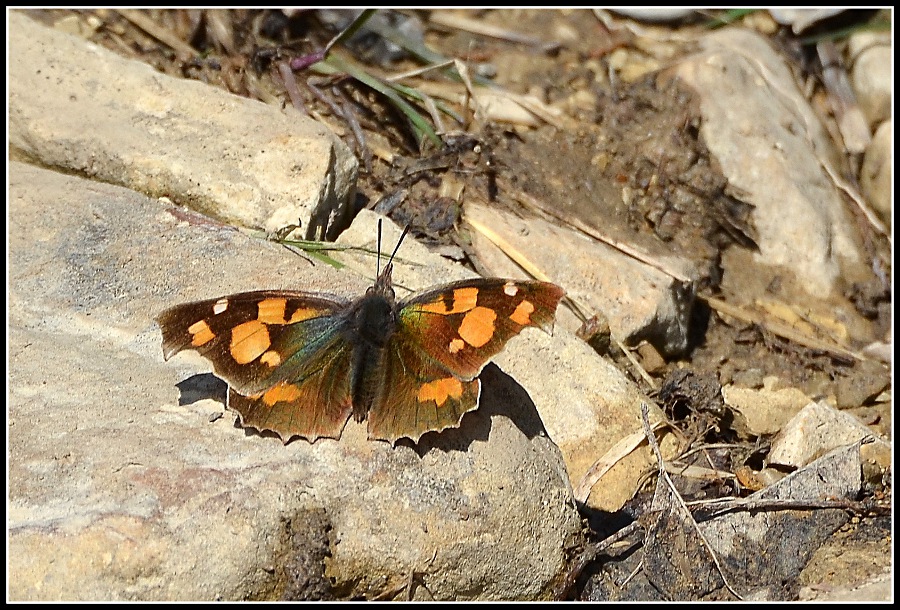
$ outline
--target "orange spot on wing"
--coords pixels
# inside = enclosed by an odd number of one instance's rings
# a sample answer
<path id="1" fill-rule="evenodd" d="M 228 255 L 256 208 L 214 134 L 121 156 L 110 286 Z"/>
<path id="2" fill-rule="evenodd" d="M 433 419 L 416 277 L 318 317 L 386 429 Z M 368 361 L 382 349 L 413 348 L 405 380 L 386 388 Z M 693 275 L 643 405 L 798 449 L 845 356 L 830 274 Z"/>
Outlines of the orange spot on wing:
<path id="1" fill-rule="evenodd" d="M 319 310 L 312 308 L 305 308 L 301 307 L 295 310 L 291 314 L 290 319 L 286 319 L 286 313 L 287 299 L 283 298 L 268 298 L 259 302 L 258 307 L 258 319 L 262 322 L 268 324 L 286 325 L 295 323 L 316 317 L 320 314 Z"/>
<path id="2" fill-rule="evenodd" d="M 458 313 L 471 310 L 476 306 L 479 289 L 475 287 L 469 287 L 467 288 L 459 288 L 454 291 L 454 296 L 453 309 L 450 313 Z"/>
<path id="3" fill-rule="evenodd" d="M 464 318 L 458 330 L 458 334 L 465 342 L 474 347 L 480 347 L 489 342 L 494 335 L 495 328 L 496 312 L 488 308 L 482 307 L 474 307 Z"/>
<path id="4" fill-rule="evenodd" d="M 444 315 L 449 313 L 445 306 L 443 300 L 439 300 L 429 303 L 424 303 L 419 305 L 418 308 L 422 311 Z"/>
<path id="5" fill-rule="evenodd" d="M 260 358 L 260 362 L 261 362 L 273 368 L 279 365 L 282 361 L 281 355 L 272 350 L 268 350 Z"/>
<path id="6" fill-rule="evenodd" d="M 286 298 L 268 298 L 258 302 L 258 320 L 267 324 L 286 324 L 285 317 Z"/>
<path id="7" fill-rule="evenodd" d="M 520 325 L 524 326 L 531 323 L 530 315 L 535 309 L 534 305 L 530 302 L 526 300 L 523 300 L 509 317 L 512 321 Z"/>
<path id="8" fill-rule="evenodd" d="M 475 287 L 469 287 L 465 288 L 460 288 L 453 291 L 453 301 L 449 310 L 446 306 L 445 300 L 441 298 L 433 302 L 420 305 L 419 309 L 429 312 L 444 315 L 467 312 L 473 309 L 476 305 L 479 288 Z"/>
<path id="9" fill-rule="evenodd" d="M 290 319 L 286 323 L 291 324 L 309 319 L 319 316 L 319 311 L 315 309 L 311 308 L 299 308 L 293 312 Z"/>
<path id="10" fill-rule="evenodd" d="M 188 331 L 192 336 L 191 346 L 198 347 L 204 345 L 216 337 L 215 336 L 205 321 L 201 320 L 188 327 Z"/>
<path id="11" fill-rule="evenodd" d="M 449 345 L 449 352 L 452 354 L 458 353 L 460 351 L 465 347 L 465 342 L 460 339 L 452 339 Z"/>
<path id="12" fill-rule="evenodd" d="M 420 387 L 417 395 L 417 399 L 420 403 L 432 400 L 440 407 L 450 398 L 457 400 L 462 396 L 463 390 L 462 382 L 454 377 L 447 377 L 449 378 L 438 379 L 424 384 Z"/>
<path id="13" fill-rule="evenodd" d="M 295 385 L 282 382 L 267 390 L 262 396 L 262 399 L 265 404 L 272 406 L 279 402 L 291 402 L 299 398 L 302 394 L 299 387 Z"/>
<path id="14" fill-rule="evenodd" d="M 268 330 L 265 324 L 258 320 L 252 320 L 235 327 L 232 331 L 232 338 L 230 348 L 230 352 L 235 361 L 242 365 L 251 362 L 268 350 L 271 344 Z"/>

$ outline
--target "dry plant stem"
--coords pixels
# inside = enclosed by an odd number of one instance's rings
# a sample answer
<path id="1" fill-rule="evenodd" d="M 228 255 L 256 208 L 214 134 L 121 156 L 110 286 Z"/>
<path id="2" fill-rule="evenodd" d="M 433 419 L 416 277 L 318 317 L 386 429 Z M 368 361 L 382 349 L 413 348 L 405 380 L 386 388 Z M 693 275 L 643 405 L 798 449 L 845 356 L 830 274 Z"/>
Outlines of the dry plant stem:
<path id="1" fill-rule="evenodd" d="M 738 510 L 744 511 L 807 510 L 830 509 L 840 509 L 849 510 L 859 514 L 864 514 L 872 508 L 865 503 L 846 500 L 781 499 L 727 498 L 712 499 L 685 503 L 696 512 L 702 512 L 707 520 L 726 513 Z"/>
<path id="2" fill-rule="evenodd" d="M 285 101 L 280 97 L 278 97 L 269 92 L 268 88 L 262 85 L 259 78 L 251 72 L 243 71 L 244 86 L 250 96 L 272 106 L 281 107 Z"/>
<path id="3" fill-rule="evenodd" d="M 119 9 L 117 12 L 124 18 L 137 27 L 152 37 L 173 49 L 182 58 L 191 58 L 199 54 L 193 47 L 179 38 L 170 31 L 159 26 L 149 17 L 140 11 L 128 9 Z"/>
<path id="4" fill-rule="evenodd" d="M 350 129 L 354 136 L 360 156 L 363 160 L 364 166 L 367 172 L 371 173 L 372 169 L 371 164 L 371 152 L 366 143 L 365 137 L 355 115 L 349 107 L 340 105 L 315 85 L 307 80 L 304 83 L 313 96 L 328 107 L 334 117 L 343 120 Z M 324 119 L 318 118 L 320 122 L 325 123 Z"/>
<path id="5" fill-rule="evenodd" d="M 432 120 L 438 133 L 446 133 L 446 128 L 440 113 L 435 102 L 434 102 L 433 98 L 422 93 L 422 101 Z"/>
<path id="6" fill-rule="evenodd" d="M 630 349 L 629 349 L 618 339 L 612 335 L 610 335 L 615 344 L 623 353 L 639 375 L 648 385 L 654 391 L 658 389 L 657 384 L 632 354 Z"/>
<path id="7" fill-rule="evenodd" d="M 398 82 L 412 77 L 419 76 L 428 72 L 454 66 L 456 60 L 451 59 L 440 63 L 422 67 L 388 77 L 382 79 L 388 82 Z"/>
<path id="8" fill-rule="evenodd" d="M 757 325 L 763 329 L 787 340 L 811 349 L 825 352 L 843 361 L 866 360 L 863 355 L 840 346 L 827 343 L 817 339 L 799 333 L 786 324 L 781 324 L 773 320 L 765 320 L 759 315 L 710 296 L 698 295 L 713 309 L 720 313 Z"/>
<path id="9" fill-rule="evenodd" d="M 529 35 L 492 25 L 482 20 L 473 19 L 451 12 L 438 10 L 432 13 L 429 19 L 430 23 L 483 36 L 536 47 L 545 51 L 552 51 L 561 45 L 557 42 L 547 42 Z"/>
<path id="10" fill-rule="evenodd" d="M 307 80 L 305 84 L 311 93 L 321 102 L 327 106 L 335 117 L 346 120 L 343 109 L 320 89 L 318 87 Z"/>
<path id="11" fill-rule="evenodd" d="M 535 278 L 542 281 L 548 282 L 553 281 L 522 253 L 510 244 L 494 231 L 485 225 L 470 218 L 467 220 L 468 224 L 484 236 L 507 255 L 511 259 L 530 275 Z"/>
<path id="12" fill-rule="evenodd" d="M 638 563 L 638 564 L 635 568 L 626 578 L 621 584 L 620 587 L 625 587 L 643 568 L 643 558 Z"/>
<path id="13" fill-rule="evenodd" d="M 613 467 L 642 444 L 644 440 L 644 433 L 636 432 L 621 439 L 608 450 L 585 472 L 574 491 L 574 498 L 583 505 L 587 500 L 593 488 L 601 479 Z M 654 431 L 669 424 L 663 421 L 654 423 L 652 427 Z"/>
<path id="14" fill-rule="evenodd" d="M 228 55 L 235 55 L 238 51 L 235 42 L 234 30 L 232 26 L 232 20 L 227 10 L 221 9 L 206 9 L 205 15 L 208 28 L 216 42 L 222 46 Z"/>
<path id="15" fill-rule="evenodd" d="M 744 449 L 746 445 L 734 443 L 709 443 L 689 449 L 685 453 L 681 454 L 679 459 L 685 459 L 698 452 L 703 451 L 707 451 L 713 449 Z"/>
<path id="16" fill-rule="evenodd" d="M 277 64 L 278 69 L 284 86 L 294 108 L 308 116 L 304 103 L 297 84 L 296 77 L 287 62 L 282 61 Z"/>
<path id="17" fill-rule="evenodd" d="M 678 461 L 666 461 L 666 469 L 668 473 L 678 475 L 686 478 L 711 481 L 719 481 L 737 478 L 732 473 L 713 468 L 709 468 L 693 465 L 685 464 Z"/>
<path id="18" fill-rule="evenodd" d="M 739 600 L 743 601 L 742 597 L 736 592 L 729 582 L 722 568 L 717 556 L 700 530 L 685 503 L 678 492 L 666 471 L 664 461 L 658 444 L 649 422 L 649 406 L 642 401 L 641 406 L 641 419 L 645 435 L 652 450 L 657 459 L 659 475 L 663 481 L 669 488 L 686 515 L 691 516 L 690 520 L 700 541 L 707 550 L 719 573 L 726 588 Z"/>
<path id="19" fill-rule="evenodd" d="M 471 103 L 473 113 L 472 118 L 476 120 L 480 119 L 484 114 L 478 102 L 478 98 L 474 95 L 474 88 L 470 79 L 467 67 L 464 63 L 454 58 L 454 64 L 466 90 L 466 98 L 463 105 L 464 109 L 469 109 Z"/>
<path id="20" fill-rule="evenodd" d="M 366 171 L 370 174 L 372 173 L 372 155 L 367 145 L 364 132 L 359 123 L 349 101 L 345 100 L 341 102 L 342 114 L 344 119 L 350 127 L 356 140 Z"/>

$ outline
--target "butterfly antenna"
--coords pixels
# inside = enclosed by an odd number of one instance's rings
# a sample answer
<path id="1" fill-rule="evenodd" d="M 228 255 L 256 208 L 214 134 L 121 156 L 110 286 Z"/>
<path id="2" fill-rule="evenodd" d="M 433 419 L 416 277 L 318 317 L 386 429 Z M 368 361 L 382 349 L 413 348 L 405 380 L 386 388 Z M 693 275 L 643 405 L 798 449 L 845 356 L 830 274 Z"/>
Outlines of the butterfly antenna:
<path id="1" fill-rule="evenodd" d="M 377 226 L 377 246 L 376 269 L 376 277 L 380 277 L 380 264 L 381 254 L 382 232 L 382 220 L 379 218 Z"/>
<path id="2" fill-rule="evenodd" d="M 407 224 L 404 229 L 396 245 L 394 250 L 391 255 L 388 264 L 392 263 L 393 259 L 397 252 L 405 237 L 408 233 L 411 225 Z"/>

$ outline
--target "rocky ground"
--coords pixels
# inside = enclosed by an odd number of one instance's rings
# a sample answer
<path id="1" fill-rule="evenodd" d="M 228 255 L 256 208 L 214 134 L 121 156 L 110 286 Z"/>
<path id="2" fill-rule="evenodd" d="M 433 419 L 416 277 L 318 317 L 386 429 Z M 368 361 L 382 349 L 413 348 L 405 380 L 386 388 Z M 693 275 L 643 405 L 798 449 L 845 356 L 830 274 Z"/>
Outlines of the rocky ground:
<path id="1" fill-rule="evenodd" d="M 351 22 L 342 11 L 30 11 L 9 12 L 9 190 L 9 594 L 11 599 L 736 599 L 891 599 L 892 376 L 891 34 L 887 12 L 849 11 L 833 15 L 755 11 L 722 25 L 726 13 L 646 16 L 583 10 L 381 11 L 317 65 L 315 53 Z M 185 355 L 163 363 L 155 316 L 174 304 L 252 289 L 314 290 L 353 297 L 373 281 L 376 218 L 389 216 L 384 242 L 393 246 L 403 225 L 412 227 L 393 274 L 400 295 L 454 279 L 478 275 L 547 278 L 567 290 L 553 336 L 527 329 L 483 371 L 481 404 L 455 428 L 396 445 L 366 440 L 365 425 L 351 421 L 340 440 L 287 443 L 239 426 L 224 405 L 225 387 L 202 358 Z M 422 123 L 391 98 L 390 81 L 411 87 Z M 338 240 L 327 264 L 299 238 Z M 659 453 L 646 441 L 645 424 L 655 427 Z"/>

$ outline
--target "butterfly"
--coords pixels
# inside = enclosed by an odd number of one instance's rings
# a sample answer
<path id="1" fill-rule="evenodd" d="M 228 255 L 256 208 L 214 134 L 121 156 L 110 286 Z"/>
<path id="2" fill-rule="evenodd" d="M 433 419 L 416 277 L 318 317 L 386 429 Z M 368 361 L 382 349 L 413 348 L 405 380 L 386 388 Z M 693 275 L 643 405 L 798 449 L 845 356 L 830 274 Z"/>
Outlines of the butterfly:
<path id="1" fill-rule="evenodd" d="M 525 327 L 532 326 L 551 332 L 557 307 L 565 292 L 553 283 L 493 278 L 475 278 L 441 285 L 398 301 L 392 285 L 393 257 L 408 231 L 404 231 L 388 263 L 364 295 L 354 300 L 317 292 L 270 290 L 246 292 L 173 306 L 157 316 L 165 360 L 183 350 L 194 350 L 211 362 L 216 375 L 229 383 L 227 406 L 238 414 L 242 426 L 275 432 L 285 444 L 297 435 L 313 442 L 322 437 L 338 439 L 351 415 L 358 421 L 367 420 L 368 438 L 396 443 L 402 437 L 417 442 L 424 433 L 459 426 L 463 415 L 478 407 L 481 389 L 479 374 L 492 356 Z"/>

